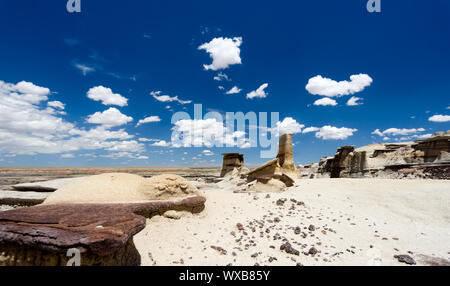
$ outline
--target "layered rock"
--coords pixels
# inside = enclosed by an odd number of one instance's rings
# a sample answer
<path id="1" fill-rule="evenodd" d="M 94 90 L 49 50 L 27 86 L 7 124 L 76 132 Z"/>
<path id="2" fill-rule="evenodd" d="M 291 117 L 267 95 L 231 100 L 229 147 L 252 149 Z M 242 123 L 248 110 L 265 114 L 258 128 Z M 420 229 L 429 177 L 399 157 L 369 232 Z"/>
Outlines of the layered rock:
<path id="1" fill-rule="evenodd" d="M 257 182 L 253 187 L 256 191 L 261 184 L 271 185 L 272 188 L 265 187 L 264 190 L 272 189 L 274 191 L 281 191 L 288 187 L 293 185 L 294 180 L 301 177 L 301 176 L 294 163 L 292 147 L 292 134 L 283 134 L 280 138 L 277 158 L 272 160 L 253 170 L 247 174 L 247 181 L 251 182 L 256 180 Z"/>
<path id="2" fill-rule="evenodd" d="M 302 172 L 304 176 L 315 177 L 314 173 L 323 176 L 327 174 L 332 178 L 351 177 L 376 177 L 399 178 L 418 178 L 416 177 L 443 179 L 449 179 L 450 175 L 447 170 L 450 166 L 450 132 L 445 133 L 439 132 L 430 138 L 413 142 L 397 143 L 372 144 L 355 149 L 355 146 L 344 146 L 338 149 L 334 157 L 322 159 L 319 165 L 316 169 L 310 168 Z"/>
<path id="3" fill-rule="evenodd" d="M 241 173 L 242 170 L 244 166 L 244 155 L 239 153 L 224 153 L 223 156 L 223 165 L 222 167 L 220 176 L 223 177 L 235 173 Z"/>
<path id="4" fill-rule="evenodd" d="M 69 250 L 76 249 L 81 255 L 81 266 L 98 265 L 140 265 L 140 257 L 134 246 L 132 237 L 145 227 L 145 219 L 157 215 L 162 215 L 170 211 L 186 211 L 197 213 L 203 210 L 206 199 L 197 188 L 181 177 L 174 175 L 162 175 L 146 179 L 139 176 L 127 174 L 104 174 L 96 176 L 86 177 L 61 188 L 48 197 L 42 205 L 32 207 L 0 212 L 0 265 L 61 266 L 66 264 L 70 257 L 66 257 Z"/>
<path id="5" fill-rule="evenodd" d="M 43 205 L 26 208 L 0 212 L 0 266 L 65 266 L 69 260 L 68 251 L 72 249 L 79 251 L 81 260 L 81 266 L 140 266 L 140 257 L 131 238 L 145 227 L 146 217 L 163 214 L 171 210 L 199 213 L 204 209 L 205 197 L 192 197 L 176 201 L 159 201 L 136 203 L 98 204 L 67 204 Z"/>

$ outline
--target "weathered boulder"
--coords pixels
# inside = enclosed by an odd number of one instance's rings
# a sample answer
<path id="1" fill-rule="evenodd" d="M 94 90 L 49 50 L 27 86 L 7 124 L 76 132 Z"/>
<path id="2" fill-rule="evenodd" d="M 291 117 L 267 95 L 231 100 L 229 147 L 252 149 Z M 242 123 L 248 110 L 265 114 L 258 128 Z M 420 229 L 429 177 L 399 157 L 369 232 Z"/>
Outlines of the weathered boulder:
<path id="1" fill-rule="evenodd" d="M 33 207 L 0 212 L 0 266 L 65 266 L 70 259 L 67 255 L 69 250 L 75 249 L 80 252 L 81 266 L 129 266 L 140 265 L 140 257 L 131 238 L 145 227 L 146 217 L 163 214 L 171 210 L 192 212 L 197 213 L 203 210 L 206 198 L 198 196 L 179 200 L 142 202 L 136 203 L 96 204 L 69 204 L 41 205 Z"/>
<path id="2" fill-rule="evenodd" d="M 183 198 L 189 196 L 201 196 L 202 194 L 198 189 L 185 179 L 179 176 L 170 174 L 160 175 L 147 179 L 138 175 L 119 173 L 110 173 L 86 177 L 76 181 L 57 190 L 44 201 L 44 204 L 79 203 L 102 203 L 133 202 L 155 200 L 166 200 L 179 198 Z"/>
<path id="3" fill-rule="evenodd" d="M 239 153 L 224 153 L 223 156 L 223 165 L 221 171 L 220 177 L 224 177 L 231 174 L 233 176 L 238 175 L 241 173 L 242 169 L 244 166 L 244 155 Z"/>

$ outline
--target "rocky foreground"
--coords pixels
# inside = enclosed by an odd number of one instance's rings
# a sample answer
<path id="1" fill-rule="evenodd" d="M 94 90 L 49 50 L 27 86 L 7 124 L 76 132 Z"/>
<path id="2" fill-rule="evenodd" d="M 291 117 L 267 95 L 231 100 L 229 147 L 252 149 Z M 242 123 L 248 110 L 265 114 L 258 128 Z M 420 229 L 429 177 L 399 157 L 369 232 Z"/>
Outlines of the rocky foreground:
<path id="1" fill-rule="evenodd" d="M 171 218 L 156 216 L 147 221 L 147 227 L 133 238 L 142 259 L 142 265 L 353 265 L 450 265 L 450 205 L 450 181 L 418 180 L 350 179 L 318 179 L 314 180 L 297 180 L 295 186 L 282 193 L 235 193 L 223 189 L 203 188 L 207 198 L 205 210 L 201 214 L 179 213 Z"/>

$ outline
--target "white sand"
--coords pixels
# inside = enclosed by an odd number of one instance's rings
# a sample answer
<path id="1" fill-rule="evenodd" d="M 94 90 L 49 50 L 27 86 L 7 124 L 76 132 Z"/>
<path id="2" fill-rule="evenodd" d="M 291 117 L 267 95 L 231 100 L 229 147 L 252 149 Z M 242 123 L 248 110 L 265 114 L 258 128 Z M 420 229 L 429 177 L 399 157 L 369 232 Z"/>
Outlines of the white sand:
<path id="1" fill-rule="evenodd" d="M 182 262 L 186 265 L 251 265 L 257 263 L 261 265 L 294 265 L 298 262 L 304 265 L 402 265 L 392 257 L 399 254 L 409 254 L 419 265 L 424 263 L 421 255 L 446 259 L 450 259 L 450 181 L 361 179 L 319 179 L 298 181 L 298 186 L 284 193 L 270 194 L 270 198 L 265 198 L 266 194 L 235 194 L 229 191 L 205 190 L 208 199 L 205 211 L 198 215 L 186 215 L 177 221 L 158 216 L 149 220 L 145 229 L 134 238 L 136 246 L 141 254 L 143 265 L 176 265 Z M 282 240 L 272 240 L 276 232 L 287 238 L 294 248 L 301 252 L 299 256 L 291 255 L 281 251 Z M 296 205 L 293 210 L 289 210 L 292 204 L 289 199 L 294 199 L 304 202 L 305 206 Z M 304 254 L 313 246 L 320 252 L 313 257 Z M 306 238 L 293 233 L 298 225 L 307 234 Z M 255 233 L 248 224 L 256 220 L 263 222 L 262 228 L 254 222 Z M 278 206 L 274 203 L 281 198 L 288 199 L 284 206 Z M 225 256 L 210 246 L 219 246 L 226 250 Z M 241 222 L 245 227 L 246 235 L 235 226 Z M 317 229 L 311 232 L 307 229 L 312 223 Z M 336 233 L 329 230 L 322 234 L 323 228 L 332 228 Z M 277 223 L 271 222 L 276 216 L 281 220 Z M 278 258 L 272 262 L 268 262 L 269 257 Z M 242 242 L 235 241 L 243 236 Z M 235 232 L 236 237 L 232 236 L 230 232 Z M 257 257 L 250 257 L 257 252 Z M 268 227 L 271 233 L 265 232 Z"/>

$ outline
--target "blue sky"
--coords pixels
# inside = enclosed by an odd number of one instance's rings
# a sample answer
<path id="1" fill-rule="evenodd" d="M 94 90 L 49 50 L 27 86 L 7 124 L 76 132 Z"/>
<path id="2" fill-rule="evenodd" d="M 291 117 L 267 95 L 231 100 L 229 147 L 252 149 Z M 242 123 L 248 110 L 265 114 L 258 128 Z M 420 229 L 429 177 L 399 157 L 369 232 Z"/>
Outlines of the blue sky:
<path id="1" fill-rule="evenodd" d="M 194 104 L 202 104 L 203 111 L 232 112 L 279 112 L 281 127 L 294 133 L 294 155 L 297 163 L 305 164 L 333 154 L 339 146 L 415 140 L 436 132 L 450 129 L 450 3 L 446 1 L 382 1 L 382 13 L 367 13 L 365 0 L 335 1 L 217 1 L 81 1 L 82 13 L 67 13 L 65 1 L 0 1 L 0 166 L 204 166 L 221 165 L 221 152 L 242 152 L 249 165 L 257 165 L 268 160 L 260 156 L 261 147 L 245 148 L 245 137 L 236 137 L 237 146 L 228 148 L 175 146 L 171 143 L 172 115 L 179 111 L 188 112 L 193 117 Z M 207 132 L 217 132 L 218 125 L 203 124 Z M 225 94 L 234 87 L 239 93 Z M 213 79 L 222 75 L 221 81 Z M 145 117 L 147 122 L 138 124 Z"/>

